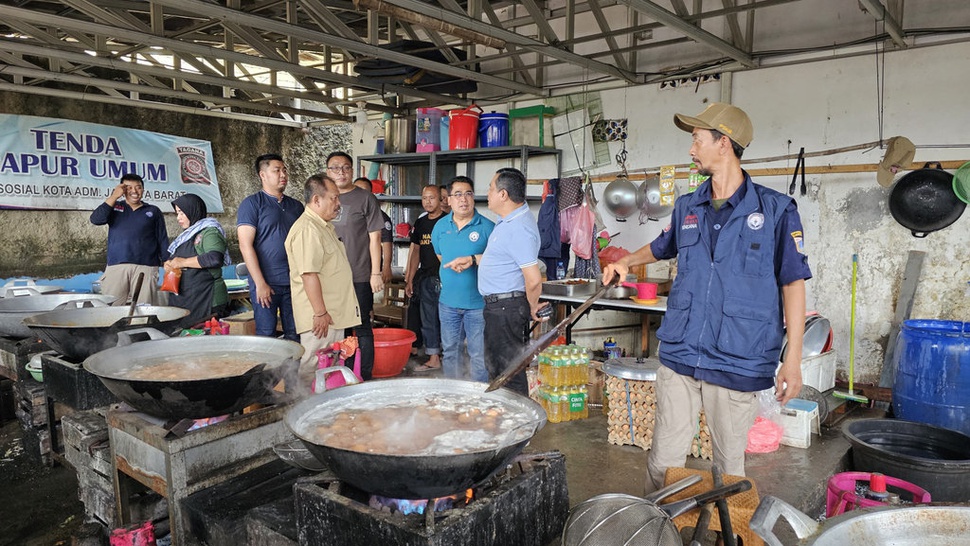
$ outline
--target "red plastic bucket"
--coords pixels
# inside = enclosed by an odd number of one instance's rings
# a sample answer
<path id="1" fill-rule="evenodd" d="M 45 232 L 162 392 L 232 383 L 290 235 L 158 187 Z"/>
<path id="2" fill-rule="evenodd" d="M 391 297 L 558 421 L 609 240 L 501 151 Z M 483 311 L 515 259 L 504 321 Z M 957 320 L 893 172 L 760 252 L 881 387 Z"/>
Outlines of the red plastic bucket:
<path id="1" fill-rule="evenodd" d="M 474 104 L 465 109 L 456 109 L 449 112 L 450 127 L 449 132 L 449 149 L 454 150 L 477 148 L 479 119 L 482 109 Z"/>
<path id="2" fill-rule="evenodd" d="M 373 378 L 383 378 L 396 376 L 401 373 L 409 358 L 412 344 L 416 339 L 415 333 L 407 329 L 395 328 L 376 328 L 373 330 L 375 351 L 374 356 L 374 364 L 372 374 Z"/>

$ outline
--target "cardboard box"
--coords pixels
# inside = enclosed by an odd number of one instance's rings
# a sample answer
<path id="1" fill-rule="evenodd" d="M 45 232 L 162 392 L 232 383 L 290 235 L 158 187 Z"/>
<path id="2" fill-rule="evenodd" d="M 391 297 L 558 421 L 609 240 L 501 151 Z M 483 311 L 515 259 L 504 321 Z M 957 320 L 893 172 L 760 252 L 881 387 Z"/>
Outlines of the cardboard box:
<path id="1" fill-rule="evenodd" d="M 819 415 L 817 402 L 798 399 L 792 399 L 781 411 L 781 423 L 784 433 L 780 443 L 791 447 L 808 448 L 811 444 L 811 433 L 819 434 Z"/>
<path id="2" fill-rule="evenodd" d="M 255 335 L 256 329 L 252 310 L 251 311 L 225 317 L 223 321 L 229 324 L 229 335 Z"/>

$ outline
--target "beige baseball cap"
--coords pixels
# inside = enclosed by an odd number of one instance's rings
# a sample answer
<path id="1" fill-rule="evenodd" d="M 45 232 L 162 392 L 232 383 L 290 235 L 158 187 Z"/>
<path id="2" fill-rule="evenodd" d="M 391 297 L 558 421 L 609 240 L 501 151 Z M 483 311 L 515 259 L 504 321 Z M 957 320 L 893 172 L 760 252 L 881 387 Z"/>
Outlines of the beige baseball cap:
<path id="1" fill-rule="evenodd" d="M 908 138 L 901 136 L 895 136 L 888 140 L 885 154 L 877 169 L 877 180 L 880 185 L 884 187 L 888 187 L 892 185 L 898 171 L 909 167 L 915 156 L 916 147 Z"/>
<path id="2" fill-rule="evenodd" d="M 753 126 L 747 114 L 738 107 L 725 103 L 713 102 L 703 112 L 694 117 L 675 113 L 674 120 L 675 125 L 686 132 L 692 132 L 694 128 L 699 128 L 718 131 L 729 137 L 732 141 L 744 148 L 748 146 L 753 138 Z"/>

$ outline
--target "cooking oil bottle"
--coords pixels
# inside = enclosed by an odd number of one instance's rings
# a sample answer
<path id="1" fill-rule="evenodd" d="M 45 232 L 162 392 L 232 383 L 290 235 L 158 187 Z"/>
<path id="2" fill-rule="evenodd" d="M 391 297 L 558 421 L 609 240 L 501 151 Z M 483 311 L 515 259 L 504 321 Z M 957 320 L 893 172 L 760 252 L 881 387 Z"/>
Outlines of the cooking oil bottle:
<path id="1" fill-rule="evenodd" d="M 551 387 L 543 393 L 545 394 L 547 402 L 547 414 L 549 422 L 553 423 L 557 423 L 561 422 L 561 418 L 559 400 L 558 387 Z"/>

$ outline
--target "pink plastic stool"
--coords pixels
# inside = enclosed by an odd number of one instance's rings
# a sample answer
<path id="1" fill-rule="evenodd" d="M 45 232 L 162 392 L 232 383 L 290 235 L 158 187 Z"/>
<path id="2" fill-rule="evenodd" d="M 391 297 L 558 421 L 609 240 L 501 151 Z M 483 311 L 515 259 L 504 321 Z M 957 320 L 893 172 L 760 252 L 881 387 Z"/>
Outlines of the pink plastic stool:
<path id="1" fill-rule="evenodd" d="M 826 517 L 832 517 L 853 509 L 876 506 L 885 505 L 886 503 L 857 495 L 855 491 L 857 482 L 864 482 L 868 484 L 872 474 L 867 472 L 847 472 L 834 475 L 828 480 L 826 506 Z M 912 483 L 893 477 L 885 476 L 886 485 L 912 494 L 912 502 L 918 504 L 925 504 L 931 502 L 931 497 L 930 493 Z"/>

